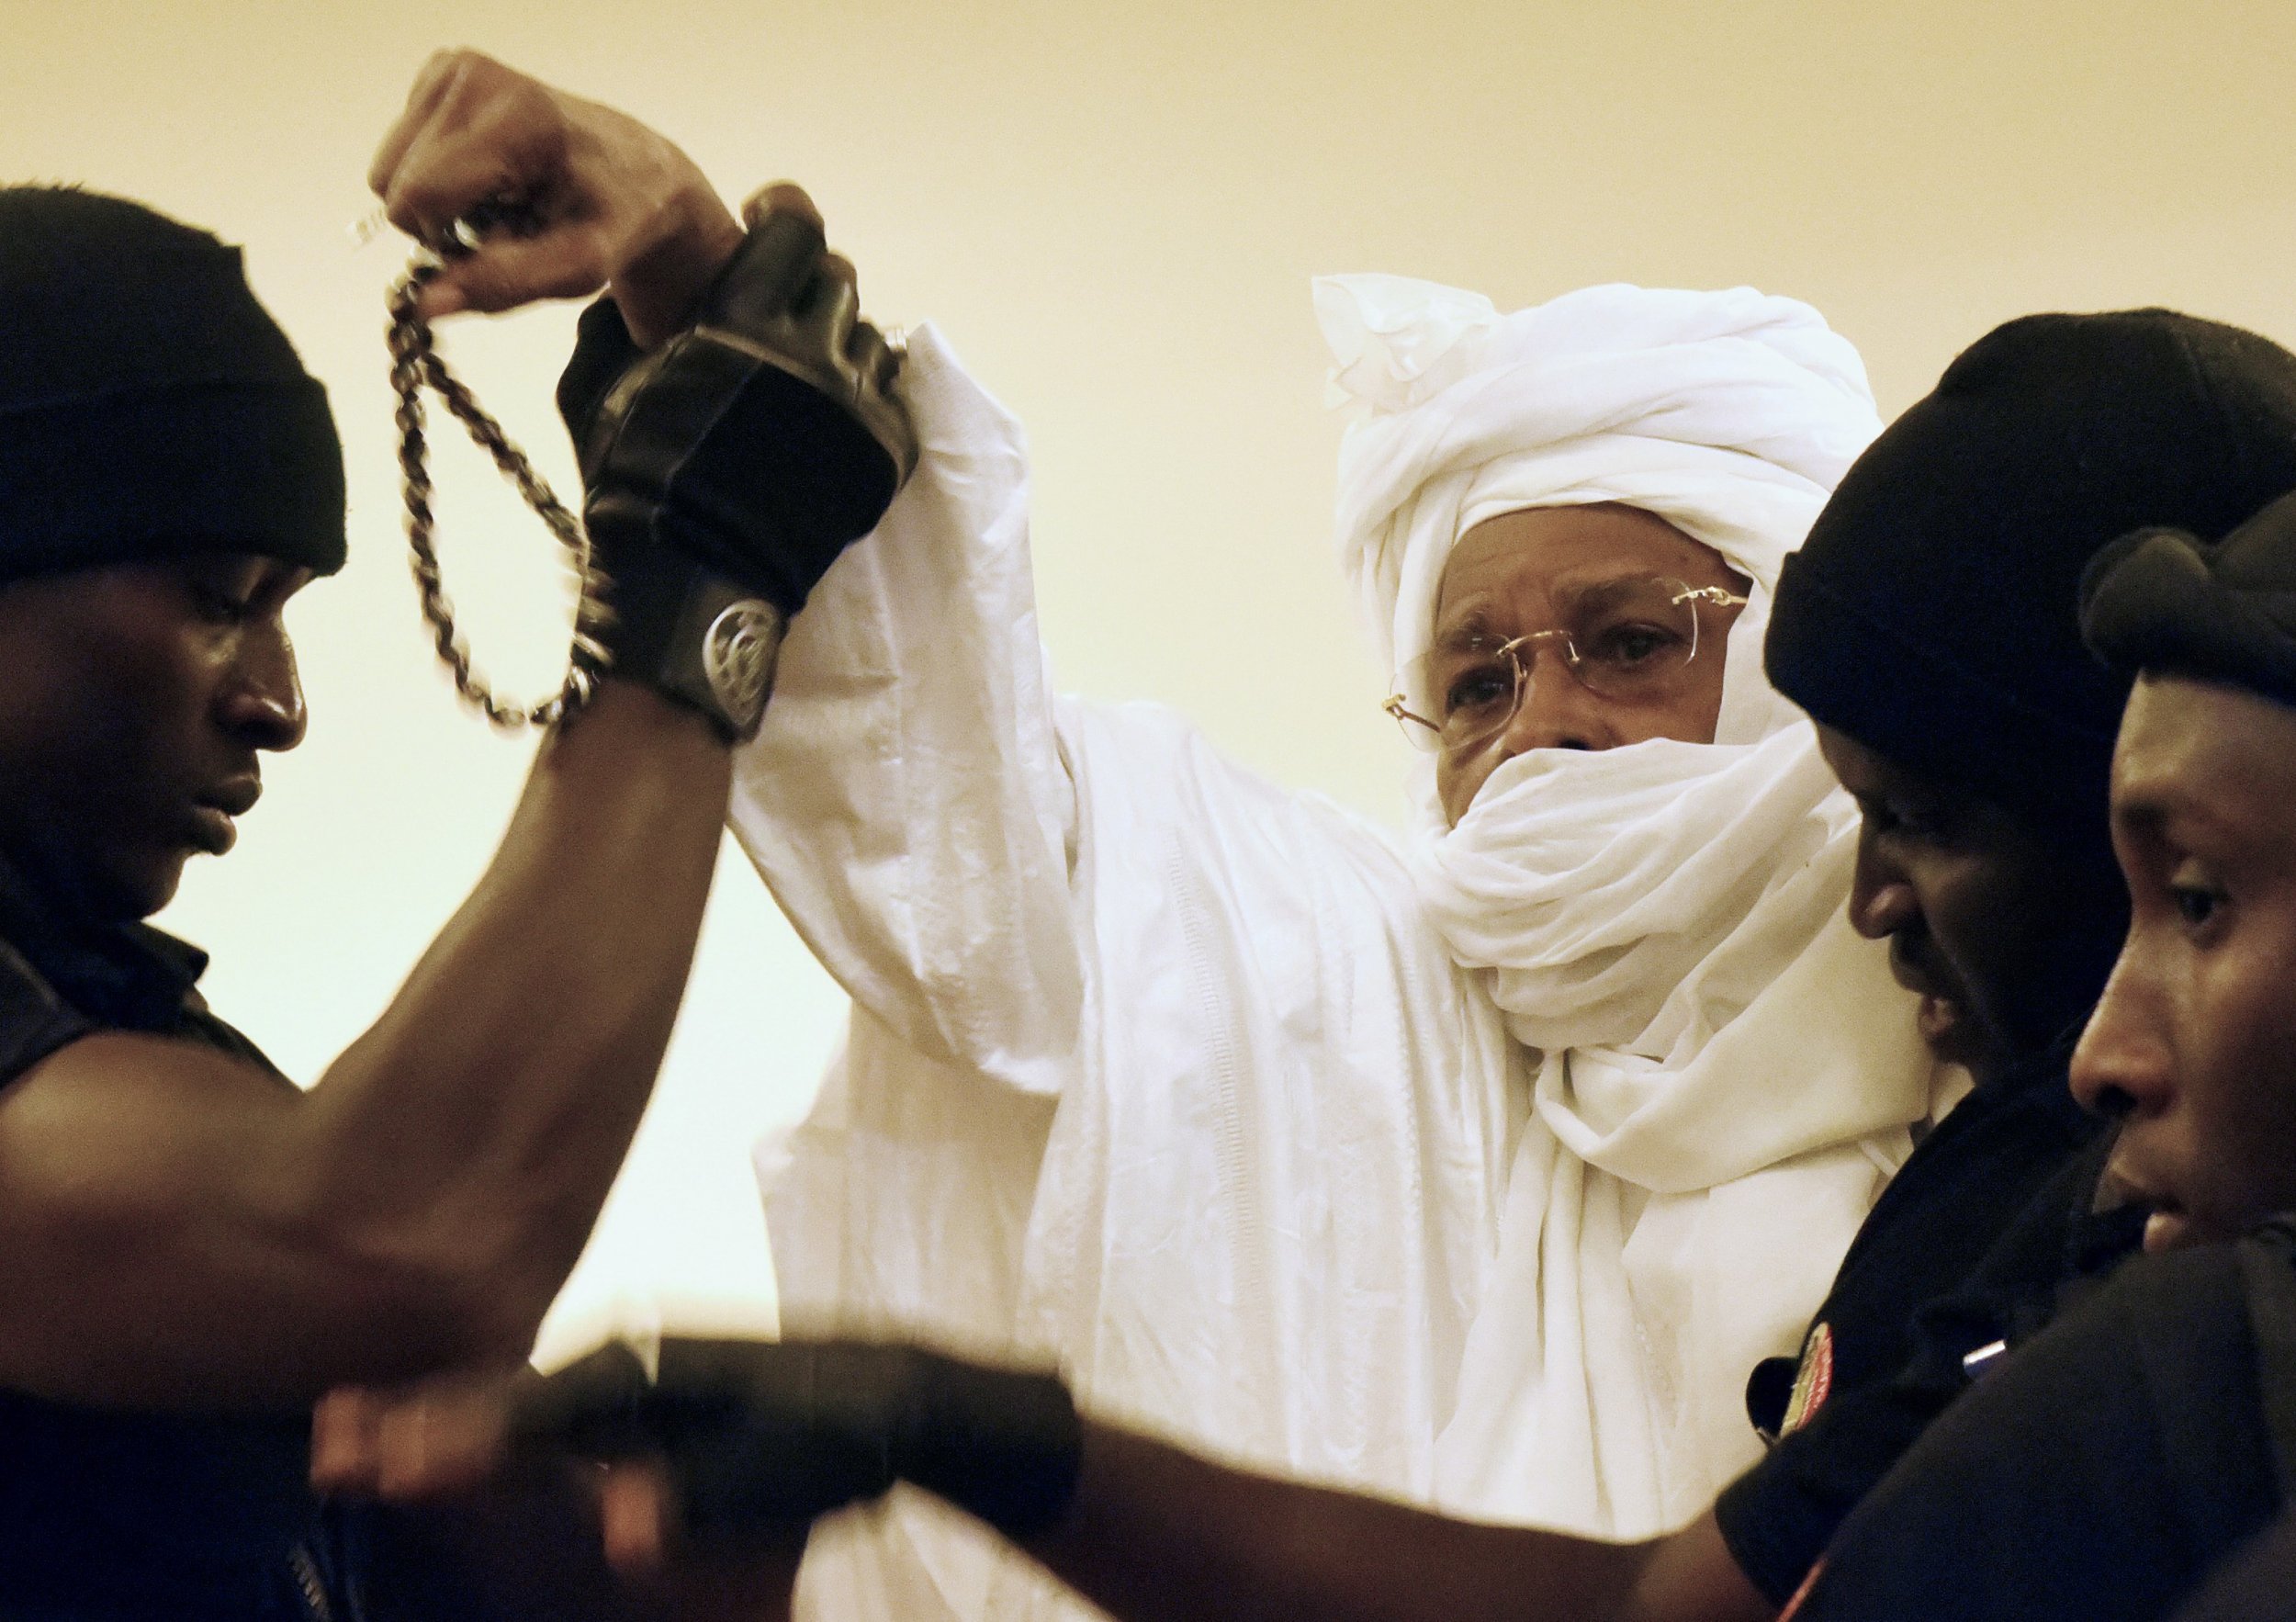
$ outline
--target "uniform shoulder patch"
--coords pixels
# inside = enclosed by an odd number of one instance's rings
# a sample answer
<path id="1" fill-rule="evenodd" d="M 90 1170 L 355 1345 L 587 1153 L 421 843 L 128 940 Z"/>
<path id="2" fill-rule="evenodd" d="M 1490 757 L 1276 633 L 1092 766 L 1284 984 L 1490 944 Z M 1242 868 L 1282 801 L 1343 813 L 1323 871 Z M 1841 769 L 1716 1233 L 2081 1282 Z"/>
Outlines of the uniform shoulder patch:
<path id="1" fill-rule="evenodd" d="M 1790 1435 L 1807 1423 L 1821 1408 L 1830 1394 L 1833 1376 L 1833 1338 L 1829 1324 L 1821 1321 L 1813 1326 L 1805 1342 L 1789 1402 L 1779 1428 L 1781 1436 Z"/>

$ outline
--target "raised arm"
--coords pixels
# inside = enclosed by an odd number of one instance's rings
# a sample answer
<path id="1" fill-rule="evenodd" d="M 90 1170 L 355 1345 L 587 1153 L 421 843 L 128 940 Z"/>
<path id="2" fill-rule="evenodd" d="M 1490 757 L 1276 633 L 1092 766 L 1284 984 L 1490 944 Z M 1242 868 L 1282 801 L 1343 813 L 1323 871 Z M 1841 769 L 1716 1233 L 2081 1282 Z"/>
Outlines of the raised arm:
<path id="1" fill-rule="evenodd" d="M 1078 804 L 1058 735 L 1037 621 L 1030 552 L 1029 472 L 1022 428 L 962 369 L 941 335 L 928 326 L 912 336 L 901 389 L 920 438 L 919 467 L 868 547 L 855 549 L 823 580 L 813 613 L 793 628 L 768 725 L 738 755 L 731 826 L 801 935 L 844 987 L 886 1031 L 929 1059 L 1046 1093 L 1075 1045 L 1084 973 L 1071 880 Z"/>
<path id="2" fill-rule="evenodd" d="M 726 747 L 703 717 L 641 689 L 610 681 L 587 715 L 546 743 L 496 862 L 387 1011 L 306 1096 L 224 1054 L 159 1037 L 103 1033 L 71 1043 L 0 1094 L 0 1296 L 24 1308 L 0 1311 L 0 1383 L 59 1399 L 181 1405 L 306 1401 L 343 1379 L 389 1380 L 455 1363 L 521 1358 L 557 1285 L 574 1262 L 642 1111 L 680 998 L 709 881 L 729 773 Z"/>
<path id="3" fill-rule="evenodd" d="M 515 198 L 522 227 L 453 260 L 433 286 L 433 309 L 506 308 L 529 297 L 613 288 L 643 340 L 699 311 L 703 323 L 651 355 L 646 382 L 574 404 L 597 556 L 613 580 L 612 673 L 590 707 L 546 740 L 494 864 L 388 1009 L 306 1096 L 231 1058 L 154 1037 L 101 1033 L 65 1044 L 0 1092 L 0 1382 L 61 1400 L 196 1406 L 305 1402 L 331 1386 L 523 1357 L 544 1310 L 580 1251 L 643 1109 L 684 986 L 727 800 L 730 743 L 753 730 L 780 629 L 839 549 L 875 521 L 906 469 L 906 427 L 881 411 L 884 349 L 853 318 L 850 268 L 821 255 L 817 217 L 792 193 L 746 237 L 675 149 L 629 121 L 464 54 L 434 62 L 377 161 L 376 181 L 398 222 L 437 242 L 475 209 Z M 884 495 L 867 513 L 757 498 L 755 457 L 723 453 L 721 423 L 786 461 L 863 469 Z M 233 631 L 253 670 L 292 671 L 276 601 Z M 793 377 L 839 376 L 840 408 Z"/>

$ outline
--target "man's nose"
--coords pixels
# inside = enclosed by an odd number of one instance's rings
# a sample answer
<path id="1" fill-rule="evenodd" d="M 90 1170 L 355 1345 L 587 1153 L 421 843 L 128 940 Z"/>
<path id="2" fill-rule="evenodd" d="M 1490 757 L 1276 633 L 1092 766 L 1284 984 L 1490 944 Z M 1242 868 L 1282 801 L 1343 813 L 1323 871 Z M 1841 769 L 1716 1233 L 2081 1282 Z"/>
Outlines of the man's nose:
<path id="1" fill-rule="evenodd" d="M 219 720 L 224 728 L 253 749 L 276 751 L 291 749 L 302 741 L 307 730 L 307 710 L 292 645 L 284 635 L 249 637 L 219 695 Z"/>
<path id="2" fill-rule="evenodd" d="M 1523 674 L 1519 702 L 1505 731 L 1506 758 L 1535 749 L 1602 749 L 1616 742 L 1600 699 L 1574 679 L 1561 648 L 1540 642 L 1522 650 Z"/>
<path id="3" fill-rule="evenodd" d="M 2111 1119 L 2156 1116 L 2167 1109 L 2174 1097 L 2176 1077 L 2173 1047 L 2167 1034 L 2163 997 L 2134 936 L 2118 959 L 2101 998 L 2083 1031 L 2070 1063 L 2069 1080 L 2074 1096 L 2089 1111 Z"/>
<path id="4" fill-rule="evenodd" d="M 1852 884 L 1847 906 L 1847 916 L 1853 928 L 1864 938 L 1877 940 L 1888 938 L 1919 919 L 1920 910 L 1913 886 L 1902 870 L 1883 853 L 1868 829 L 1861 825 Z"/>

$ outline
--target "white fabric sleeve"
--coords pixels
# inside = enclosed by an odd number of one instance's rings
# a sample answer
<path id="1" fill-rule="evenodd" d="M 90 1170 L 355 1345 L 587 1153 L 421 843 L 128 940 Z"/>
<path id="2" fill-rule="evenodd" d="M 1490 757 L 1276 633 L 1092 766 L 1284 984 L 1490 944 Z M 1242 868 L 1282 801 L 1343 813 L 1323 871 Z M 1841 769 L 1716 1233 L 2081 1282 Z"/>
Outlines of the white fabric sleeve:
<path id="1" fill-rule="evenodd" d="M 919 1054 L 1034 1093 L 1054 1092 L 1075 1042 L 1082 974 L 1068 883 L 1075 800 L 1054 737 L 1028 552 L 1028 477 L 1020 425 L 967 376 L 929 325 L 912 335 L 901 389 L 921 439 L 919 466 L 877 530 L 838 560 L 793 625 L 760 736 L 738 753 L 730 825 L 798 932 L 863 1010 Z"/>
<path id="2" fill-rule="evenodd" d="M 959 1069 L 925 1059 L 858 1008 L 813 1108 L 803 1121 L 762 1139 L 753 1152 L 775 1268 L 783 1335 L 918 1337 L 993 1361 L 1013 1359 L 1025 1240 L 1055 1100 L 1011 1088 L 982 1087 Z"/>

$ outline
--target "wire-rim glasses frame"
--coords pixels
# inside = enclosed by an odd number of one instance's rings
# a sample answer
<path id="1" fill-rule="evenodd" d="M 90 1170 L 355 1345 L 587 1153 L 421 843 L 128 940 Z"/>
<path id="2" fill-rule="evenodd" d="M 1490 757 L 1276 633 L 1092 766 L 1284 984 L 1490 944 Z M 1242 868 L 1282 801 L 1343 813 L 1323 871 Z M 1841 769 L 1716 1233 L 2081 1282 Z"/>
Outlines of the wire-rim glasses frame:
<path id="1" fill-rule="evenodd" d="M 1615 682 L 1589 670 L 1597 661 L 1581 652 L 1570 629 L 1556 627 L 1516 636 L 1479 655 L 1486 660 L 1504 659 L 1514 667 L 1513 691 L 1503 714 L 1479 721 L 1467 735 L 1446 737 L 1446 723 L 1424 716 L 1412 707 L 1415 698 L 1403 690 L 1411 684 L 1401 680 L 1379 707 L 1396 719 L 1408 739 L 1417 748 L 1432 753 L 1474 747 L 1511 724 L 1531 682 L 1531 667 L 1540 644 L 1555 644 L 1566 671 L 1581 687 L 1602 697 L 1623 698 Z M 1653 577 L 1646 583 L 1660 588 L 1669 608 L 1689 606 L 1688 636 L 1678 658 L 1671 657 L 1661 668 L 1667 674 L 1686 668 L 1696 659 L 1700 639 L 1699 604 L 1726 608 L 1744 606 L 1750 598 L 1720 587 L 1694 587 L 1678 580 Z"/>

